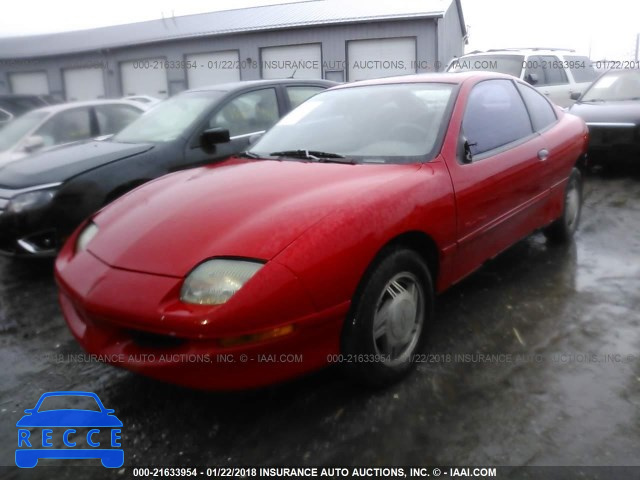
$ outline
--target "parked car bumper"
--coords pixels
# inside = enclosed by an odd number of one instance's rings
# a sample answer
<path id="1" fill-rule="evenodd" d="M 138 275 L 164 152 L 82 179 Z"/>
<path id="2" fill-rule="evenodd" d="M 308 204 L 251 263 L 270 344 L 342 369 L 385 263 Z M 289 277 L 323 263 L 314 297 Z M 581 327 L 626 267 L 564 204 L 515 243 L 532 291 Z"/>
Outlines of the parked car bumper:
<path id="1" fill-rule="evenodd" d="M 6 203 L 0 197 L 0 254 L 8 256 L 25 257 L 54 257 L 59 249 L 62 242 L 57 228 L 49 222 L 49 208 L 35 209 L 27 212 L 15 213 L 10 212 L 5 209 Z"/>
<path id="2" fill-rule="evenodd" d="M 111 267 L 88 252 L 84 252 L 67 264 L 65 247 L 56 264 L 56 277 L 60 290 L 59 301 L 71 332 L 88 353 L 97 355 L 99 360 L 160 380 L 193 388 L 212 390 L 230 390 L 258 387 L 283 381 L 320 368 L 327 364 L 329 355 L 339 353 L 341 328 L 350 302 L 319 312 L 315 311 L 310 303 L 305 309 L 308 313 L 292 318 L 283 312 L 271 311 L 271 318 L 264 318 L 264 313 L 255 312 L 261 318 L 262 329 L 247 329 L 239 317 L 247 316 L 246 305 L 217 316 L 215 309 L 199 306 L 175 306 L 176 294 L 180 289 L 183 279 L 129 271 Z M 294 298 L 307 296 L 294 290 L 291 294 Z"/>
<path id="3" fill-rule="evenodd" d="M 619 124 L 592 123 L 588 124 L 590 137 L 589 146 L 589 165 L 615 163 L 637 162 L 637 158 L 640 154 L 640 127 L 632 124 L 627 125 Z"/>

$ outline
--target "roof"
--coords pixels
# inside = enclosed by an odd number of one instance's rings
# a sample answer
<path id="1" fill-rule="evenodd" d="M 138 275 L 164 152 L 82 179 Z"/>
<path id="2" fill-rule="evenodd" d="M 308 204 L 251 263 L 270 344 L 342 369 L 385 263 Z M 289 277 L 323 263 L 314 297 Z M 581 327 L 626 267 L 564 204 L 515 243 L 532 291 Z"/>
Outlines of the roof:
<path id="1" fill-rule="evenodd" d="M 139 110 L 144 111 L 149 108 L 143 104 L 133 101 L 122 99 L 97 99 L 95 100 L 77 101 L 69 102 L 53 105 L 44 106 L 39 108 L 33 110 L 39 112 L 44 112 L 51 114 L 78 107 L 88 106 L 109 105 L 126 105 L 131 106 Z"/>
<path id="2" fill-rule="evenodd" d="M 454 1 L 458 10 L 463 36 L 467 34 L 461 11 L 460 0 L 406 0 L 394 2 L 368 2 L 360 0 L 307 0 L 296 2 L 191 15 L 92 29 L 41 35 L 0 38 L 0 58 L 8 59 L 38 57 L 94 51 L 187 38 L 314 26 L 330 25 L 389 20 L 400 20 L 442 17 Z"/>
<path id="3" fill-rule="evenodd" d="M 215 91 L 228 92 L 236 90 L 252 88 L 259 86 L 267 86 L 283 84 L 292 85 L 320 85 L 325 86 L 328 88 L 338 85 L 338 82 L 320 79 L 294 79 L 286 78 L 284 79 L 276 79 L 239 81 L 198 87 L 181 92 L 181 94 L 192 92 L 209 91 Z"/>
<path id="4" fill-rule="evenodd" d="M 431 73 L 426 73 L 388 77 L 360 81 L 351 83 L 341 84 L 334 89 L 342 89 L 355 88 L 361 86 L 418 83 L 436 83 L 461 84 L 468 80 L 479 79 L 498 79 L 519 80 L 510 75 L 495 72 L 473 71 L 467 72 L 461 72 L 451 73 L 447 72 Z"/>

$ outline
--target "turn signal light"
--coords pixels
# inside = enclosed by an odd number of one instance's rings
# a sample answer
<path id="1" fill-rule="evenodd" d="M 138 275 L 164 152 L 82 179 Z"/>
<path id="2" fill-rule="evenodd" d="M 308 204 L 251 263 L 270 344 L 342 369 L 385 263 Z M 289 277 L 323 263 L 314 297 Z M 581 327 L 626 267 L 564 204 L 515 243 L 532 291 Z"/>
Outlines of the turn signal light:
<path id="1" fill-rule="evenodd" d="M 223 338 L 218 340 L 219 345 L 222 347 L 230 347 L 250 343 L 254 343 L 263 341 L 284 336 L 292 333 L 294 329 L 293 325 L 287 325 L 256 334 L 251 334 L 234 337 Z"/>

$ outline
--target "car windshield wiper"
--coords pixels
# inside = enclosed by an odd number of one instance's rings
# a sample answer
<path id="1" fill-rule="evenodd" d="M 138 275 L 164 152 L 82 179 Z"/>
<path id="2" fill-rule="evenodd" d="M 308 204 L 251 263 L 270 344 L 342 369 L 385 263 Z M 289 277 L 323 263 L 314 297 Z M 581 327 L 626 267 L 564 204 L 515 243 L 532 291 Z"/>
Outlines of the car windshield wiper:
<path id="1" fill-rule="evenodd" d="M 242 151 L 244 152 L 240 152 L 237 156 L 243 158 L 247 158 L 256 159 L 263 158 L 258 155 L 250 151 Z"/>
<path id="2" fill-rule="evenodd" d="M 292 150 L 273 152 L 269 154 L 269 156 L 278 157 L 285 157 L 305 159 L 323 163 L 336 163 L 355 164 L 355 161 L 340 154 L 320 151 L 299 149 L 297 150 Z"/>

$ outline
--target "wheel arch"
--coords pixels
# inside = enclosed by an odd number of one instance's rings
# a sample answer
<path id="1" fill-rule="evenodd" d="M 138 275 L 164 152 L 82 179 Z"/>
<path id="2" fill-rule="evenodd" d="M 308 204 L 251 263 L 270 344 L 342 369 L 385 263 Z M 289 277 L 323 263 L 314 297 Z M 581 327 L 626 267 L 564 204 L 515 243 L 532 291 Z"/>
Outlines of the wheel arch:
<path id="1" fill-rule="evenodd" d="M 415 251 L 425 262 L 429 270 L 431 277 L 432 283 L 435 288 L 440 270 L 440 257 L 438 247 L 433 237 L 421 230 L 410 230 L 397 235 L 387 241 L 376 253 L 373 258 L 369 263 L 360 279 L 352 298 L 358 298 L 367 280 L 380 262 L 393 249 L 400 247 L 404 247 Z M 355 302 L 352 302 L 351 308 L 352 312 Z"/>
<path id="2" fill-rule="evenodd" d="M 150 181 L 152 179 L 136 179 L 127 182 L 116 187 L 106 194 L 104 201 L 104 206 L 112 202 L 116 199 L 136 188 Z"/>
<path id="3" fill-rule="evenodd" d="M 421 256 L 427 265 L 435 286 L 440 270 L 440 258 L 438 246 L 432 236 L 422 231 L 416 230 L 405 232 L 396 236 L 386 243 L 376 256 L 377 259 L 382 252 L 390 248 L 403 246 L 415 251 Z"/>

